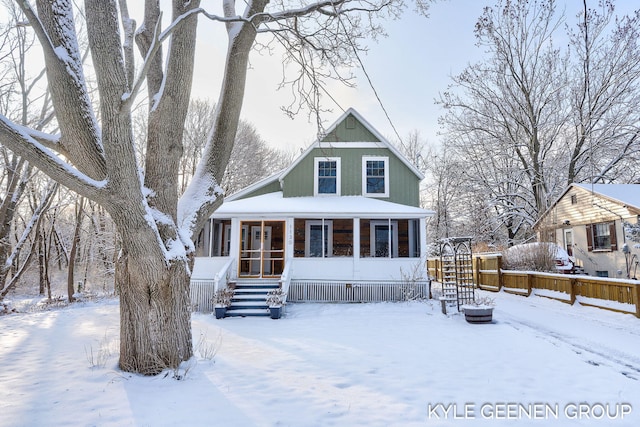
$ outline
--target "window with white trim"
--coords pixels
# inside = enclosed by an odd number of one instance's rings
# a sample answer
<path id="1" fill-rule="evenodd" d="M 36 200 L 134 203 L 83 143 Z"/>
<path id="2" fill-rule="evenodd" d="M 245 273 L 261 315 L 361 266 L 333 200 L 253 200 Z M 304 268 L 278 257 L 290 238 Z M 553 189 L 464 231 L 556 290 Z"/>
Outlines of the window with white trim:
<path id="1" fill-rule="evenodd" d="M 362 194 L 366 196 L 375 197 L 389 197 L 389 157 L 371 157 L 367 156 L 362 158 L 362 171 L 363 175 L 362 180 Z"/>
<path id="2" fill-rule="evenodd" d="M 340 158 L 314 158 L 314 195 L 340 195 L 340 187 L 341 183 L 340 170 Z"/>
<path id="3" fill-rule="evenodd" d="M 305 224 L 305 237 L 305 257 L 319 257 L 323 258 L 331 256 L 333 252 L 333 224 L 331 220 L 307 220 Z"/>
<path id="4" fill-rule="evenodd" d="M 394 258 L 398 257 L 398 225 L 397 221 L 385 220 L 380 221 L 371 221 L 370 226 L 370 254 L 374 257 L 390 257 Z"/>

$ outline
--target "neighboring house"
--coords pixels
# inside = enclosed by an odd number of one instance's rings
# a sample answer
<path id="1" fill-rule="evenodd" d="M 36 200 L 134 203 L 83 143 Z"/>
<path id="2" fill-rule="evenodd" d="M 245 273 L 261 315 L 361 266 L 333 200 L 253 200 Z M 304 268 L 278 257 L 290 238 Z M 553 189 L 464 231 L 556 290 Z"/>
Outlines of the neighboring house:
<path id="1" fill-rule="evenodd" d="M 640 250 L 637 242 L 628 242 L 623 228 L 625 223 L 638 224 L 640 213 L 640 184 L 571 184 L 558 199 L 542 216 L 534 226 L 540 240 L 555 242 L 565 249 L 572 258 L 577 266 L 582 268 L 586 274 L 595 276 L 621 278 L 638 277 L 640 271 L 635 271 Z"/>
<path id="2" fill-rule="evenodd" d="M 419 185 L 423 177 L 420 171 L 353 109 L 349 109 L 327 131 L 326 135 L 307 149 L 285 170 L 250 186 L 228 197 L 212 216 L 196 243 L 197 255 L 191 283 L 214 279 L 220 282 L 253 283 L 281 281 L 290 301 L 357 301 L 397 299 L 403 284 L 416 279 L 426 283 L 426 219 L 434 212 L 419 208 Z"/>

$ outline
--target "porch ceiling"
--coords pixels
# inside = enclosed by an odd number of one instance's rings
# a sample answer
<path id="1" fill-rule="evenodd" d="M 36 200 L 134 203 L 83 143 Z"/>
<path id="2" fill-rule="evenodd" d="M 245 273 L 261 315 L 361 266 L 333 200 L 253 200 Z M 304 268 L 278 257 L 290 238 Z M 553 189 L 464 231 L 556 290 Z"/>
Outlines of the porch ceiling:
<path id="1" fill-rule="evenodd" d="M 249 198 L 225 202 L 216 211 L 212 216 L 213 218 L 250 217 L 262 218 L 269 217 L 299 217 L 314 218 L 318 217 L 347 218 L 359 217 L 366 218 L 421 218 L 433 216 L 435 212 L 428 210 L 361 196 L 333 196 L 311 197 L 294 197 L 284 198 L 281 191 Z"/>

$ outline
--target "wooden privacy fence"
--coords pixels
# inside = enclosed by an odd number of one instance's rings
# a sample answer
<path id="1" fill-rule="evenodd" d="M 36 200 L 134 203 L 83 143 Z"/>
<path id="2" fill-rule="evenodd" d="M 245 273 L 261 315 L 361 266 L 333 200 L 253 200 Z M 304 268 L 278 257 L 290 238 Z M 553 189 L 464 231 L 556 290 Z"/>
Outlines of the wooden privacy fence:
<path id="1" fill-rule="evenodd" d="M 554 299 L 571 304 L 578 302 L 582 305 L 597 307 L 620 312 L 633 314 L 640 318 L 640 282 L 632 280 L 627 280 L 607 278 L 599 278 L 581 275 L 558 274 L 528 271 L 501 270 L 501 254 L 474 255 L 474 281 L 477 287 L 484 290 L 496 292 L 501 291 L 526 296 L 533 294 Z M 441 269 L 439 265 L 439 259 L 431 258 L 427 262 L 429 275 L 439 281 L 441 277 Z"/>

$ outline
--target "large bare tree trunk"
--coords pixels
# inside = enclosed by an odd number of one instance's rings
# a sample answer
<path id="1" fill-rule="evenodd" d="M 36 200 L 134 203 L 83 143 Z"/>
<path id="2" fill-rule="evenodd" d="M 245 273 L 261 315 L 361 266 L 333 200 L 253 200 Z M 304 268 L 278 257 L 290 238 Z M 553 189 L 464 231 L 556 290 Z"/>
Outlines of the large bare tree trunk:
<path id="1" fill-rule="evenodd" d="M 304 41 L 289 44 L 332 63 L 336 67 L 347 61 L 339 46 L 351 48 L 368 28 L 338 19 L 340 14 L 358 11 L 376 14 L 391 3 L 372 1 L 354 8 L 342 7 L 348 0 L 322 1 L 291 10 L 275 4 L 276 13 L 263 14 L 269 0 L 250 0 L 237 6 L 233 0 L 223 0 L 224 16 L 214 16 L 199 8 L 200 0 L 172 0 L 172 24 L 161 33 L 160 0 L 146 0 L 144 22 L 138 30 L 136 41 L 145 59 L 136 77 L 131 44 L 136 25 L 128 16 L 125 0 L 85 0 L 86 26 L 98 88 L 100 121 L 96 116 L 84 78 L 83 66 L 74 29 L 72 0 L 36 0 L 38 14 L 25 2 L 18 2 L 42 45 L 53 104 L 60 129 L 59 135 L 48 135 L 15 125 L 0 114 L 0 136 L 12 150 L 24 157 L 55 180 L 101 206 L 110 214 L 121 239 L 121 250 L 116 263 L 116 287 L 120 295 L 120 321 L 121 333 L 120 366 L 123 370 L 148 374 L 175 367 L 192 356 L 189 283 L 193 251 L 191 238 L 222 200 L 221 181 L 233 147 L 244 96 L 249 55 L 261 25 L 268 22 L 274 25 L 262 31 L 278 31 L 279 41 L 287 31 L 291 38 Z M 211 134 L 193 179 L 182 197 L 178 199 L 178 172 L 183 150 L 183 134 L 192 83 L 198 13 L 225 24 L 229 39 L 225 70 Z M 132 105 L 145 77 L 150 104 L 145 161 L 137 160 L 132 127 Z M 312 25 L 298 25 L 300 18 L 311 15 Z M 169 40 L 165 50 L 167 58 L 162 60 L 162 41 Z M 373 34 L 380 31 L 371 25 Z"/>
<path id="2" fill-rule="evenodd" d="M 192 356 L 192 344 L 190 318 L 189 274 L 184 262 L 174 263 L 168 268 L 151 259 L 144 259 L 125 252 L 118 260 L 116 268 L 116 280 L 120 294 L 120 368 L 126 371 L 148 374 L 158 373 L 168 367 L 175 367 Z"/>

